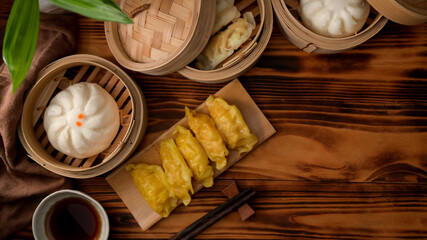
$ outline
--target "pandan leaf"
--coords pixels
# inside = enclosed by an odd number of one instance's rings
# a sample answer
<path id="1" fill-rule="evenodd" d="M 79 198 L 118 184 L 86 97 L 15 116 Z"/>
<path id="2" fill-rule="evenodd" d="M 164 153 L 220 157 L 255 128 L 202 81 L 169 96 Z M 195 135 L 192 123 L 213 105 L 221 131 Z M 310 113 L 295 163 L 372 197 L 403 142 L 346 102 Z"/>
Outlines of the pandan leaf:
<path id="1" fill-rule="evenodd" d="M 65 9 L 79 14 L 87 17 L 99 20 L 106 21 L 110 21 L 128 24 L 134 23 L 117 5 L 113 0 L 48 0 L 58 6 Z"/>
<path id="2" fill-rule="evenodd" d="M 25 78 L 30 67 L 36 47 L 39 28 L 39 4 L 38 0 L 15 0 L 8 18 L 3 45 L 3 59 L 9 70 L 11 75 L 12 85 L 12 93 L 16 91 Z"/>

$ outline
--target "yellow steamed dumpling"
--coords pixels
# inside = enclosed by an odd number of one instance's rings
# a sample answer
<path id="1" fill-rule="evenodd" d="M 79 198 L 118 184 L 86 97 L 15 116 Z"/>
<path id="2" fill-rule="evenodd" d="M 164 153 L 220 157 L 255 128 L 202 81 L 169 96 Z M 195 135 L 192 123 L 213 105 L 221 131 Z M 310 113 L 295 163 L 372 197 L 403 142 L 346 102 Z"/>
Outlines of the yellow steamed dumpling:
<path id="1" fill-rule="evenodd" d="M 130 164 L 126 166 L 126 170 L 129 171 L 135 185 L 142 196 L 152 209 L 163 217 L 167 217 L 170 213 L 177 205 L 177 200 L 173 193 L 170 185 L 166 179 L 165 174 L 161 166 L 154 165 L 150 165 L 143 163 L 139 164 Z"/>
<path id="2" fill-rule="evenodd" d="M 194 192 L 192 181 L 192 176 L 205 187 L 213 187 L 214 168 L 209 165 L 209 159 L 215 163 L 218 170 L 223 169 L 227 164 L 227 157 L 229 153 L 227 146 L 231 149 L 237 149 L 241 153 L 251 151 L 258 140 L 254 133 L 252 133 L 244 120 L 240 111 L 235 105 L 231 105 L 221 98 L 210 95 L 205 103 L 211 115 L 196 112 L 185 106 L 185 114 L 191 131 L 183 126 L 177 125 L 172 133 L 174 138 L 169 138 L 161 142 L 159 151 L 163 167 L 144 163 L 127 165 L 126 169 L 130 174 L 137 189 L 152 209 L 166 218 L 177 205 L 179 199 L 187 206 L 191 201 L 191 196 Z"/>
<path id="3" fill-rule="evenodd" d="M 227 162 L 226 156 L 230 153 L 229 152 L 224 142 L 220 133 L 216 127 L 213 119 L 206 114 L 198 113 L 192 111 L 186 107 L 185 109 L 186 115 L 190 128 L 194 133 L 197 139 L 207 154 L 210 160 L 214 161 L 216 163 L 216 167 L 219 171 L 226 166 Z"/>
<path id="4" fill-rule="evenodd" d="M 186 161 L 189 167 L 192 171 L 195 179 L 203 184 L 204 187 L 211 187 L 213 184 L 213 168 L 209 164 L 208 156 L 199 143 L 193 135 L 190 130 L 182 126 L 177 125 L 173 133 L 176 138 L 176 145 Z"/>
<path id="5" fill-rule="evenodd" d="M 191 178 L 193 175 L 191 171 L 187 165 L 183 157 L 179 151 L 173 139 L 169 139 L 165 140 L 160 143 L 160 154 L 165 172 L 167 181 L 168 181 L 172 188 L 175 196 L 182 200 L 186 206 L 190 203 L 191 199 L 189 192 L 194 193 L 194 191 L 192 187 Z"/>
<path id="6" fill-rule="evenodd" d="M 207 105 L 210 112 L 210 116 L 213 118 L 218 129 L 224 138 L 227 145 L 230 149 L 237 149 L 239 153 L 248 152 L 252 150 L 254 145 L 258 142 L 257 137 L 251 132 L 246 123 L 241 113 L 238 108 L 234 105 L 230 105 L 223 99 L 219 97 L 215 98 L 214 96 L 210 95 L 206 101 L 206 105 Z"/>

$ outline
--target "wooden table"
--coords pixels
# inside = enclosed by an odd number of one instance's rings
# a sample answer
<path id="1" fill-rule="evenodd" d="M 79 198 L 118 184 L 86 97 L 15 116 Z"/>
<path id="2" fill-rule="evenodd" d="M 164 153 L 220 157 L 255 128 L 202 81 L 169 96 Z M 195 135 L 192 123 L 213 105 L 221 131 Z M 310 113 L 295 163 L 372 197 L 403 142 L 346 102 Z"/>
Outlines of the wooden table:
<path id="1" fill-rule="evenodd" d="M 146 232 L 142 231 L 129 211 L 105 180 L 106 175 L 87 180 L 74 180 L 74 188 L 90 194 L 104 206 L 110 218 L 110 239 L 167 239 L 226 200 L 220 190 L 234 179 L 242 190 L 252 185 L 258 194 L 249 203 L 256 211 L 255 215 L 243 223 L 235 211 L 200 235 L 200 239 L 364 239 L 427 238 L 427 24 L 419 26 L 404 26 L 389 22 L 381 32 L 354 50 L 334 55 L 308 54 L 292 45 L 278 30 L 276 25 L 267 49 L 256 65 L 239 79 L 278 132 L 274 136 L 219 177 L 212 188 L 202 190 L 195 195 L 189 207 L 178 207 L 170 217 L 161 221 Z M 140 85 L 148 104 L 148 129 L 139 149 L 145 146 L 184 116 L 184 106 L 194 107 L 203 102 L 206 97 L 223 87 L 226 83 L 209 85 L 194 82 L 176 74 L 157 77 L 126 71 Z M 103 23 L 79 16 L 77 52 L 97 55 L 117 63 L 111 53 L 105 40 Z M 14 234 L 13 238 L 32 239 L 31 227 Z"/>

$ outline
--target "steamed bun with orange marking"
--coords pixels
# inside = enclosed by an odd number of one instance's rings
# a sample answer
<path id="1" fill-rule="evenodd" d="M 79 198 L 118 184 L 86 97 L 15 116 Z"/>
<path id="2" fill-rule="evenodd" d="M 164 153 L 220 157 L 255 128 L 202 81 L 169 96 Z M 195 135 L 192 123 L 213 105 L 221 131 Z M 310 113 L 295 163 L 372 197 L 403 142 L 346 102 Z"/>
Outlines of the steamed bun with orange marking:
<path id="1" fill-rule="evenodd" d="M 370 11 L 370 5 L 364 0 L 300 0 L 299 5 L 299 14 L 304 24 L 307 28 L 320 35 L 328 37 L 347 37 L 356 34 L 363 26 L 366 21 Z"/>
<path id="2" fill-rule="evenodd" d="M 100 153 L 110 146 L 118 131 L 120 123 L 119 110 L 116 101 L 108 92 L 98 85 L 93 83 L 82 83 L 72 85 L 57 94 L 51 101 L 44 114 L 44 126 L 49 140 L 54 148 L 63 153 L 76 158 L 86 158 Z"/>

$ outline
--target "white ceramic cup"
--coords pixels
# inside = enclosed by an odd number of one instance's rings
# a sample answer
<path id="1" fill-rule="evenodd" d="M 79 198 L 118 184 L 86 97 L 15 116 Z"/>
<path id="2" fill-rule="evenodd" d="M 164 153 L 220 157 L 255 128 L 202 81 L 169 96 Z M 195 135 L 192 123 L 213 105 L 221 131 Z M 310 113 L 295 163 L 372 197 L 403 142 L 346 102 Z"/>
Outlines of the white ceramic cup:
<path id="1" fill-rule="evenodd" d="M 98 213 L 100 218 L 101 224 L 100 236 L 96 239 L 101 240 L 107 240 L 109 233 L 109 222 L 108 217 L 104 209 L 99 202 L 94 199 L 88 195 L 79 191 L 66 189 L 68 190 L 61 190 L 53 193 L 44 198 L 40 203 L 36 209 L 33 215 L 32 222 L 32 229 L 35 240 L 44 240 L 49 239 L 48 235 L 46 231 L 46 218 L 49 211 L 55 203 L 63 199 L 68 198 L 75 197 L 83 199 L 88 201 L 95 209 Z"/>

